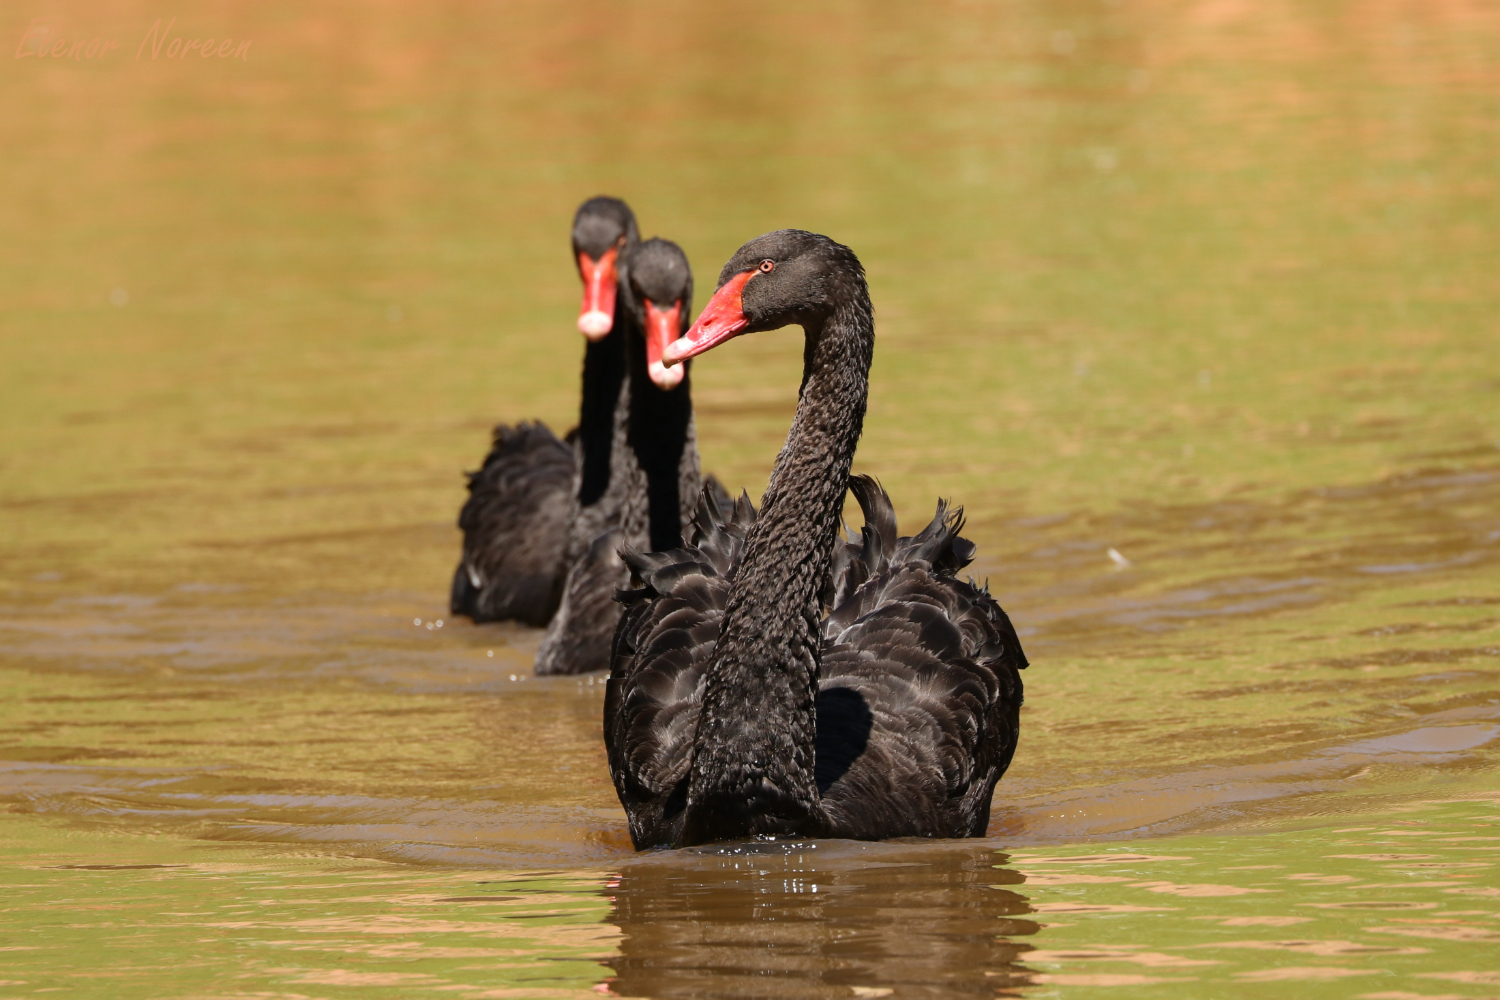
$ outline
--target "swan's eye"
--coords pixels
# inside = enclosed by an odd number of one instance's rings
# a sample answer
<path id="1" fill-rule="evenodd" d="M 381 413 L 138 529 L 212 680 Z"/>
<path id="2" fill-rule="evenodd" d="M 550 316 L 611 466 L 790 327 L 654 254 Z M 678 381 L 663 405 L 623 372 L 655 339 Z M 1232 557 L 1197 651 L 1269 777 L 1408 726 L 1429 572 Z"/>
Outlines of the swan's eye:
<path id="1" fill-rule="evenodd" d="M 763 273 L 768 273 L 775 269 L 775 262 L 769 259 L 766 259 L 761 262 L 759 266 L 759 271 Z"/>

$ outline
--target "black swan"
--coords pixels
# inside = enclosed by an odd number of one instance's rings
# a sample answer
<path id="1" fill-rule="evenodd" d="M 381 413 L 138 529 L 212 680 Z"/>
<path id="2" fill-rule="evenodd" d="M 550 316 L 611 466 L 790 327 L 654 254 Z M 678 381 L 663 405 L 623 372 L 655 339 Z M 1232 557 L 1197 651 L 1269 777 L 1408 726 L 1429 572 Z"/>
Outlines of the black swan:
<path id="1" fill-rule="evenodd" d="M 891 503 L 873 479 L 848 476 L 866 408 L 874 335 L 872 310 L 862 267 L 851 250 L 821 235 L 788 229 L 760 237 L 741 248 L 721 272 L 718 289 L 688 333 L 664 352 L 668 365 L 695 356 L 739 334 L 797 324 L 805 329 L 804 374 L 796 415 L 757 514 L 744 496 L 727 518 L 713 501 L 701 503 L 686 547 L 663 553 L 627 553 L 637 588 L 626 593 L 606 692 L 604 732 L 610 768 L 636 847 L 681 846 L 763 834 L 865 839 L 980 836 L 987 827 L 991 797 L 1016 748 L 1025 660 L 1015 629 L 988 591 L 956 577 L 975 549 L 959 535 L 962 515 L 940 503 L 935 518 L 915 537 L 899 538 Z M 845 492 L 852 489 L 866 520 L 860 542 L 839 544 L 838 533 Z"/>
<path id="2" fill-rule="evenodd" d="M 622 610 L 614 593 L 629 584 L 629 570 L 619 553 L 622 547 L 668 551 L 681 545 L 683 524 L 691 518 L 702 486 L 688 376 L 684 365 L 664 366 L 663 350 L 688 329 L 692 303 L 692 274 L 686 255 L 674 242 L 655 238 L 638 243 L 629 252 L 627 277 L 620 284 L 620 299 L 625 316 L 625 379 L 615 420 L 608 487 L 600 503 L 577 512 L 565 550 L 568 571 L 561 603 L 536 654 L 536 674 L 571 674 L 608 669 L 612 638 Z M 723 490 L 710 478 L 711 495 L 728 502 Z"/>
<path id="3" fill-rule="evenodd" d="M 469 494 L 457 521 L 463 533 L 462 557 L 453 577 L 449 610 L 479 622 L 509 620 L 545 627 L 559 606 L 569 561 L 565 557 L 572 528 L 583 510 L 604 527 L 618 518 L 617 496 L 601 504 L 611 480 L 611 460 L 625 378 L 625 315 L 629 310 L 617 294 L 620 276 L 639 237 L 633 212 L 622 200 L 600 196 L 584 202 L 576 212 L 572 232 L 573 257 L 585 289 L 577 328 L 587 338 L 582 377 L 582 402 L 578 427 L 562 442 L 541 422 L 495 427 L 493 445 L 481 468 L 467 477 Z"/>

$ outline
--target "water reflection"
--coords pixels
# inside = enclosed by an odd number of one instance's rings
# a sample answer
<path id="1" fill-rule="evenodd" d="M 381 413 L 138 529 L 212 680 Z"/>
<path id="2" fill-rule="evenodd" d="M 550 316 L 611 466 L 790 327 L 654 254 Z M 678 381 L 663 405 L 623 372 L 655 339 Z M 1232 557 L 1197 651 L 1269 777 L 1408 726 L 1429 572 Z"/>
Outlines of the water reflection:
<path id="1" fill-rule="evenodd" d="M 1032 948 L 1025 940 L 1040 931 L 1027 898 L 1015 890 L 1023 876 L 1003 866 L 1006 856 L 980 844 L 868 844 L 840 841 L 757 843 L 651 854 L 628 862 L 609 884 L 613 907 L 610 918 L 622 932 L 618 955 L 607 962 L 617 974 L 608 983 L 613 994 L 625 997 L 682 998 L 948 997 L 1012 995 L 1007 989 L 1029 981 L 1019 957 Z"/>

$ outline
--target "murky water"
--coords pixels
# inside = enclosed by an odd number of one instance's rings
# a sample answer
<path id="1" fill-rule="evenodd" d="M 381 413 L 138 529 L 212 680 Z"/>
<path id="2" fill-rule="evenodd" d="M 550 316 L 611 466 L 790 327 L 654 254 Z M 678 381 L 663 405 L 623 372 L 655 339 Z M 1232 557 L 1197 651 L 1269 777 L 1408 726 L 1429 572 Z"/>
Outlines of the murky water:
<path id="1" fill-rule="evenodd" d="M 18 57 L 5 63 L 0 261 L 0 996 L 201 997 L 1095 997 L 1491 997 L 1500 985 L 1500 352 L 1495 351 L 1500 14 L 1478 4 L 1018 3 L 910 7 L 762 4 L 734 15 L 686 4 L 452 7 L 203 5 L 177 17 L 172 37 L 252 40 L 246 60 L 134 56 L 161 11 L 135 3 L 47 4 L 5 21 L 24 55 L 33 17 L 63 39 L 120 39 L 103 59 Z M 1021 750 L 997 793 L 988 839 L 934 844 L 779 843 L 633 855 L 603 761 L 596 679 L 530 677 L 536 631 L 439 621 L 457 543 L 451 521 L 493 420 L 537 416 L 567 426 L 580 354 L 564 234 L 577 201 L 602 189 L 630 198 L 645 228 L 683 242 L 705 286 L 740 241 L 783 224 L 822 230 L 856 247 L 870 270 L 880 338 L 860 470 L 881 477 L 909 525 L 942 493 L 967 506 L 981 562 L 1032 655 Z M 761 487 L 795 402 L 800 343 L 790 334 L 747 338 L 702 361 L 694 375 L 705 464 L 729 484 Z"/>

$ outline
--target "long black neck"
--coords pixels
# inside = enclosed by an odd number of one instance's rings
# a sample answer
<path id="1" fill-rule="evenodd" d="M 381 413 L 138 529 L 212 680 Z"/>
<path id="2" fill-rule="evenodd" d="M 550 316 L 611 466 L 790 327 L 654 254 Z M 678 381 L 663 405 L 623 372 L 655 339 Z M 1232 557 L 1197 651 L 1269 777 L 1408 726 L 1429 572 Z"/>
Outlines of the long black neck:
<path id="1" fill-rule="evenodd" d="M 762 834 L 815 832 L 818 795 L 814 776 L 815 704 L 819 670 L 818 598 L 829 570 L 850 470 L 865 412 L 874 335 L 870 303 L 863 279 L 850 282 L 849 292 L 819 328 L 808 327 L 803 386 L 794 422 L 771 475 L 759 517 L 751 529 L 707 677 L 697 733 L 682 838 L 685 844 Z"/>
<path id="2" fill-rule="evenodd" d="M 633 335 L 625 347 L 631 387 L 628 440 L 647 479 L 650 538 L 652 551 L 667 551 L 681 546 L 681 508 L 679 492 L 681 462 L 692 417 L 690 375 L 685 371 L 682 381 L 670 391 L 664 391 L 650 380 L 644 338 Z"/>
<path id="3" fill-rule="evenodd" d="M 627 339 L 626 323 L 634 323 L 621 295 L 617 295 L 613 325 L 609 334 L 597 341 L 588 342 L 585 353 L 582 380 L 582 398 L 578 431 L 582 460 L 582 472 L 578 495 L 580 505 L 587 507 L 598 501 L 608 488 L 611 473 L 610 458 L 613 431 L 613 418 L 626 372 L 625 346 Z"/>

